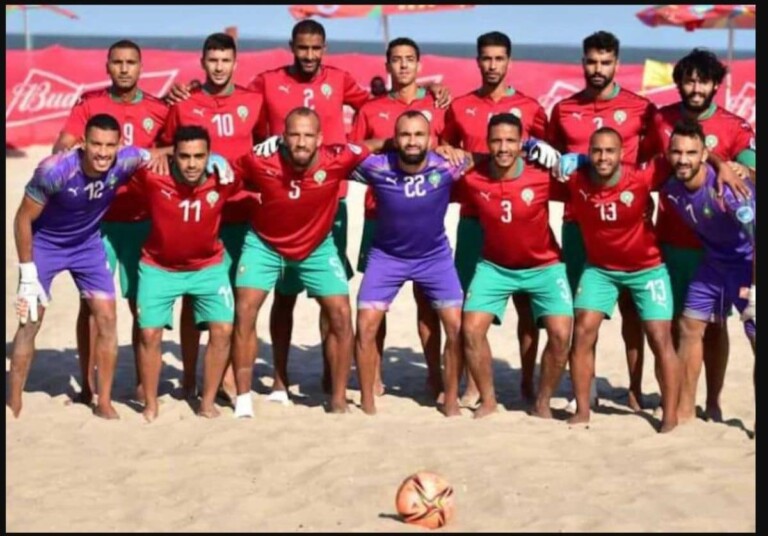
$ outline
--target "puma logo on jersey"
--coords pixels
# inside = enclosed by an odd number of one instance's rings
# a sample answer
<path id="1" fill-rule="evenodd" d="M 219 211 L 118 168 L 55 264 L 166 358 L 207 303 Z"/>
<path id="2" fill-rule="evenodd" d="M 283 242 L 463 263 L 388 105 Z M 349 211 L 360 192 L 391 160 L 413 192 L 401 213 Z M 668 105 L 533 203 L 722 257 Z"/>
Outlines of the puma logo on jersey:
<path id="1" fill-rule="evenodd" d="M 570 115 L 578 120 L 582 120 L 583 114 L 584 113 L 575 112 L 572 112 Z"/>
<path id="2" fill-rule="evenodd" d="M 389 120 L 389 112 L 379 112 L 379 117 L 385 120 Z"/>
<path id="3" fill-rule="evenodd" d="M 587 198 L 588 200 L 589 194 L 582 189 L 579 189 L 579 193 L 583 196 L 583 198 L 586 202 Z"/>
<path id="4" fill-rule="evenodd" d="M 193 108 L 192 113 L 193 115 L 197 115 L 201 117 L 205 116 L 204 115 L 204 110 L 197 108 Z"/>
<path id="5" fill-rule="evenodd" d="M 287 94 L 289 93 L 290 87 L 289 85 L 279 85 L 278 88 L 278 90 L 283 92 Z"/>
<path id="6" fill-rule="evenodd" d="M 679 198 L 680 197 L 669 194 L 667 194 L 667 197 L 672 200 L 675 204 L 679 204 Z"/>
<path id="7" fill-rule="evenodd" d="M 169 200 L 171 200 L 172 196 L 172 192 L 169 191 L 164 189 L 161 189 L 161 194 L 162 194 Z"/>
<path id="8" fill-rule="evenodd" d="M 480 196 L 484 198 L 486 201 L 490 201 L 491 199 L 491 193 L 489 192 L 480 192 Z"/>
<path id="9" fill-rule="evenodd" d="M 385 181 L 390 183 L 394 185 L 397 185 L 397 181 L 396 177 L 387 177 L 386 176 Z"/>
<path id="10" fill-rule="evenodd" d="M 466 110 L 465 108 L 465 113 L 474 117 L 476 116 L 476 108 L 467 108 Z"/>
<path id="11" fill-rule="evenodd" d="M 71 193 L 73 197 L 76 197 L 78 192 L 77 189 L 78 188 L 68 188 L 67 190 Z"/>

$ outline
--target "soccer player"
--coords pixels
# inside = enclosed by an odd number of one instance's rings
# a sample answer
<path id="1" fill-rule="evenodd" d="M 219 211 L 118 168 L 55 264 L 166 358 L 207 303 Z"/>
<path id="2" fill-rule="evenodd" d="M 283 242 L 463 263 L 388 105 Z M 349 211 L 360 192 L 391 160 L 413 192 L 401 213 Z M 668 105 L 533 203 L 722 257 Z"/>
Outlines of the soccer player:
<path id="1" fill-rule="evenodd" d="M 378 367 L 376 345 L 376 336 L 386 312 L 403 284 L 409 280 L 419 287 L 430 304 L 436 311 L 446 335 L 445 360 L 445 388 L 443 410 L 446 416 L 460 415 L 458 400 L 459 373 L 462 357 L 460 344 L 461 310 L 463 294 L 453 261 L 452 253 L 445 231 L 444 221 L 453 185 L 466 168 L 467 164 L 456 166 L 429 150 L 431 124 L 420 110 L 406 110 L 396 119 L 394 144 L 397 151 L 371 157 L 355 170 L 353 178 L 373 187 L 377 202 L 377 223 L 367 261 L 366 271 L 359 291 L 356 339 L 356 352 L 361 392 L 361 409 L 368 414 L 375 414 L 374 386 Z M 439 374 L 439 353 L 436 369 Z"/>
<path id="2" fill-rule="evenodd" d="M 174 302 L 183 296 L 192 296 L 196 325 L 210 331 L 204 365 L 204 390 L 198 414 L 209 418 L 219 416 L 214 402 L 229 356 L 234 314 L 234 299 L 219 228 L 229 200 L 236 194 L 238 185 L 218 180 L 209 164 L 211 140 L 208 131 L 203 126 L 180 126 L 174 133 L 174 150 L 169 175 L 143 170 L 130 185 L 145 199 L 151 217 L 151 230 L 143 248 L 139 267 L 138 320 L 141 331 L 140 353 L 142 377 L 146 399 L 143 415 L 149 423 L 158 417 L 158 386 L 162 364 L 161 351 L 163 328 L 171 329 Z"/>
<path id="3" fill-rule="evenodd" d="M 523 124 L 517 115 L 506 113 L 494 115 L 488 125 L 487 144 L 491 159 L 476 164 L 457 185 L 460 200 L 478 215 L 484 237 L 482 256 L 468 290 L 463 313 L 462 328 L 466 360 L 480 391 L 481 405 L 473 414 L 477 419 L 496 411 L 491 354 L 487 336 L 491 323 L 501 324 L 509 296 L 522 292 L 530 294 L 535 321 L 544 324 L 548 339 L 542 358 L 541 374 L 535 405 L 530 412 L 537 417 L 551 418 L 550 399 L 556 389 L 568 358 L 573 320 L 573 302 L 564 264 L 560 262 L 560 249 L 549 225 L 550 188 L 554 185 L 549 172 L 526 164 L 521 156 Z"/>
<path id="4" fill-rule="evenodd" d="M 284 143 L 276 153 L 264 158 L 248 155 L 236 161 L 236 173 L 259 194 L 259 205 L 252 215 L 251 226 L 246 237 L 237 271 L 235 326 L 233 341 L 233 357 L 238 395 L 235 410 L 235 417 L 252 417 L 253 411 L 250 394 L 257 343 L 255 323 L 260 309 L 282 272 L 288 268 L 295 269 L 301 282 L 317 300 L 329 319 L 328 354 L 332 382 L 331 411 L 337 413 L 347 412 L 346 387 L 351 363 L 352 341 L 351 312 L 348 295 L 348 278 L 333 241 L 331 231 L 338 204 L 340 184 L 367 155 L 369 150 L 357 145 L 324 145 L 318 114 L 305 106 L 290 112 L 285 120 Z M 372 142 L 365 142 L 369 146 L 378 147 Z"/>
<path id="5" fill-rule="evenodd" d="M 446 114 L 443 141 L 455 147 L 459 147 L 469 152 L 486 153 L 487 124 L 492 116 L 499 113 L 512 113 L 519 116 L 523 125 L 523 136 L 544 139 L 546 134 L 547 118 L 543 107 L 534 99 L 507 85 L 506 79 L 511 57 L 511 42 L 508 36 L 500 32 L 489 32 L 477 38 L 477 61 L 482 79 L 481 88 L 454 100 Z M 455 261 L 462 287 L 466 293 L 482 250 L 483 236 L 477 215 L 470 206 L 462 205 L 457 233 Z M 519 316 L 518 331 L 522 369 L 521 388 L 526 400 L 534 400 L 533 378 L 538 344 L 538 333 L 530 306 L 530 300 L 526 294 L 516 294 L 513 299 Z M 462 402 L 464 406 L 472 407 L 477 404 L 479 394 L 473 378 L 469 374 Z"/>
<path id="6" fill-rule="evenodd" d="M 81 296 L 88 305 L 95 320 L 95 343 L 93 347 L 93 358 L 98 370 L 98 398 L 94 414 L 107 420 L 120 418 L 111 403 L 111 391 L 117 357 L 115 294 L 114 282 L 107 261 L 107 255 L 99 231 L 99 224 L 120 187 L 127 182 L 140 167 L 149 162 L 149 153 L 131 146 L 120 148 L 121 126 L 113 116 L 97 113 L 86 122 L 84 144 L 81 149 L 55 154 L 45 159 L 39 164 L 27 186 L 14 221 L 15 238 L 21 273 L 17 299 L 17 312 L 21 320 L 14 339 L 11 359 L 8 404 L 14 416 L 18 417 L 22 407 L 22 395 L 35 349 L 35 339 L 43 320 L 44 310 L 50 299 L 50 288 L 53 278 L 62 271 L 70 271 Z M 84 369 L 82 381 L 86 390 L 88 369 Z"/>
<path id="7" fill-rule="evenodd" d="M 139 46 L 129 40 L 120 40 L 111 45 L 108 50 L 106 68 L 111 80 L 109 88 L 84 93 L 72 110 L 53 148 L 54 154 L 70 149 L 83 142 L 87 120 L 98 114 L 109 114 L 121 124 L 122 144 L 148 149 L 154 146 L 166 121 L 169 109 L 165 103 L 140 89 L 138 83 L 141 73 L 141 52 Z M 148 233 L 149 225 L 146 209 L 138 198 L 132 197 L 125 186 L 117 191 L 115 199 L 101 222 L 101 235 L 106 249 L 111 273 L 116 272 L 119 264 L 121 293 L 127 299 L 133 318 L 132 342 L 136 365 L 137 399 L 143 400 L 140 378 L 138 356 L 139 329 L 136 320 L 136 296 L 138 280 L 138 265 L 141 247 Z M 83 380 L 79 401 L 89 405 L 92 400 L 95 370 L 90 358 L 94 342 L 95 327 L 89 323 L 90 309 L 83 298 L 80 303 L 77 325 L 77 345 Z"/>
<path id="8" fill-rule="evenodd" d="M 694 417 L 696 390 L 705 350 L 705 331 L 712 322 L 724 324 L 728 310 L 734 305 L 742 315 L 745 330 L 754 351 L 756 334 L 754 253 L 756 233 L 754 188 L 749 181 L 745 183 L 754 192 L 747 199 L 739 199 L 728 187 L 720 198 L 714 169 L 706 163 L 708 157 L 707 136 L 699 122 L 689 120 L 677 123 L 672 131 L 668 155 L 669 162 L 674 170 L 674 179 L 666 182 L 660 195 L 685 223 L 700 239 L 704 249 L 703 257 L 688 287 L 680 323 L 680 339 L 679 354 L 683 364 L 682 385 L 677 415 L 681 423 Z"/>
<path id="9" fill-rule="evenodd" d="M 591 134 L 597 129 L 607 126 L 619 132 L 623 140 L 623 162 L 633 165 L 647 160 L 653 151 L 646 148 L 652 144 L 649 137 L 645 140 L 646 130 L 650 128 L 656 108 L 650 101 L 620 86 L 614 79 L 619 63 L 620 44 L 618 39 L 610 32 L 600 31 L 584 38 L 582 63 L 586 88 L 558 102 L 552 109 L 547 139 L 555 148 L 563 153 L 588 153 Z M 618 300 L 622 318 L 622 336 L 625 342 L 627 363 L 630 381 L 628 405 L 635 410 L 640 410 L 642 402 L 643 340 L 642 325 L 629 293 L 623 290 Z M 565 203 L 561 236 L 563 256 L 572 291 L 576 292 L 579 279 L 587 261 L 581 230 L 572 214 L 571 203 Z M 596 385 L 592 385 L 593 404 L 597 403 Z"/>
<path id="10" fill-rule="evenodd" d="M 365 103 L 355 117 L 350 136 L 352 142 L 361 142 L 367 139 L 385 139 L 392 136 L 397 118 L 406 110 L 420 110 L 429 121 L 430 148 L 434 149 L 438 142 L 444 126 L 444 109 L 438 108 L 433 95 L 417 85 L 416 80 L 421 68 L 419 46 L 410 38 L 396 38 L 388 44 L 386 55 L 386 66 L 392 81 L 392 91 L 381 97 Z M 440 321 L 436 312 L 418 285 L 414 285 L 413 290 L 417 305 L 417 317 L 418 331 L 428 369 L 428 386 L 436 399 L 442 391 L 442 376 L 440 366 L 441 338 Z M 368 186 L 365 199 L 365 217 L 357 269 L 361 273 L 365 272 L 367 258 L 376 226 L 376 201 L 372 187 Z M 384 388 L 381 379 L 381 360 L 386 330 L 386 316 L 383 316 L 376 339 L 376 378 L 373 391 L 378 395 L 383 394 Z"/>
<path id="11" fill-rule="evenodd" d="M 718 156 L 725 160 L 734 160 L 754 170 L 756 166 L 755 135 L 750 125 L 743 119 L 716 105 L 713 100 L 726 74 L 726 68 L 711 51 L 695 49 L 676 63 L 673 76 L 682 100 L 661 108 L 656 117 L 654 128 L 657 144 L 656 149 L 660 155 L 666 152 L 674 125 L 682 118 L 699 120 L 705 135 L 705 143 L 709 154 Z M 657 233 L 664 259 L 669 271 L 675 306 L 675 320 L 680 319 L 688 287 L 704 254 L 702 243 L 695 232 L 689 229 L 671 207 L 670 200 L 661 195 L 656 225 Z M 719 422 L 722 418 L 720 398 L 728 360 L 729 344 L 727 325 L 716 322 L 708 324 L 705 331 L 704 356 L 707 391 L 705 410 L 707 417 Z M 673 322 L 673 339 L 679 344 L 678 322 Z"/>
<path id="12" fill-rule="evenodd" d="M 262 96 L 242 87 L 235 85 L 232 78 L 237 65 L 236 43 L 232 37 L 224 33 L 215 33 L 208 36 L 203 44 L 201 64 L 206 75 L 205 82 L 201 87 L 192 90 L 189 98 L 172 106 L 163 136 L 163 144 L 170 145 L 177 129 L 183 126 L 198 125 L 204 126 L 210 134 L 210 150 L 225 157 L 231 162 L 244 155 L 250 153 L 256 140 L 257 123 L 262 111 Z M 256 207 L 255 194 L 242 190 L 234 195 L 226 197 L 219 234 L 225 246 L 225 262 L 233 285 L 237 265 L 252 212 Z M 196 389 L 196 366 L 199 349 L 199 333 L 195 328 L 195 319 L 191 314 L 181 320 L 182 350 L 184 365 L 184 388 L 188 396 L 194 396 Z M 232 369 L 228 366 L 222 387 L 225 395 L 234 401 L 235 389 Z M 192 299 L 189 294 L 184 299 Z"/>

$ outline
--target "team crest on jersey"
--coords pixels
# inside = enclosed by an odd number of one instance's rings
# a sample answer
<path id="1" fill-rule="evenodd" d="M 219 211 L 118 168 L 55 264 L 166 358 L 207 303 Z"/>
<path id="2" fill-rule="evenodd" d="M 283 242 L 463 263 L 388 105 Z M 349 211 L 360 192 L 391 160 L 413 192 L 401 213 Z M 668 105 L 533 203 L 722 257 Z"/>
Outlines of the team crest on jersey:
<path id="1" fill-rule="evenodd" d="M 219 194 L 214 191 L 210 191 L 206 196 L 206 200 L 208 204 L 212 207 L 215 205 L 219 198 Z"/>
<path id="2" fill-rule="evenodd" d="M 711 135 L 707 135 L 705 139 L 705 143 L 706 147 L 710 150 L 716 147 L 717 146 L 719 141 L 717 136 L 710 134 Z"/>
<path id="3" fill-rule="evenodd" d="M 613 117 L 616 123 L 620 125 L 624 123 L 627 119 L 627 115 L 625 111 L 621 110 L 618 110 L 614 113 Z"/>
<path id="4" fill-rule="evenodd" d="M 322 184 L 325 180 L 327 176 L 326 172 L 323 170 L 319 170 L 313 175 L 313 179 L 319 184 Z"/>
<path id="5" fill-rule="evenodd" d="M 529 188 L 526 188 L 522 190 L 521 195 L 522 200 L 524 201 L 527 206 L 530 206 L 535 196 L 533 190 Z"/>
<path id="6" fill-rule="evenodd" d="M 430 122 L 432 121 L 432 115 L 430 111 L 424 110 L 425 111 L 421 111 L 422 115 Z"/>
<path id="7" fill-rule="evenodd" d="M 522 112 L 519 108 L 515 107 L 514 107 L 509 110 L 510 115 L 511 114 L 514 115 L 519 118 L 522 119 Z"/>
<path id="8" fill-rule="evenodd" d="M 142 125 L 143 128 L 148 134 L 151 133 L 154 127 L 154 123 L 153 119 L 148 117 L 143 120 Z"/>
<path id="9" fill-rule="evenodd" d="M 704 206 L 703 211 L 703 215 L 707 218 L 711 218 L 713 213 L 711 208 L 708 203 L 707 205 Z"/>
<path id="10" fill-rule="evenodd" d="M 634 199 L 634 195 L 632 192 L 628 191 L 623 191 L 620 195 L 620 201 L 628 207 L 631 206 L 632 203 Z"/>
<path id="11" fill-rule="evenodd" d="M 428 181 L 434 188 L 438 187 L 441 181 L 441 176 L 439 172 L 435 171 L 433 171 L 428 177 Z"/>
<path id="12" fill-rule="evenodd" d="M 236 111 L 236 112 L 239 117 L 242 121 L 246 120 L 249 114 L 249 111 L 247 107 L 243 105 L 239 105 Z"/>
<path id="13" fill-rule="evenodd" d="M 755 216 L 754 211 L 751 206 L 744 205 L 738 208 L 735 213 L 737 220 L 743 224 L 747 224 L 753 221 Z"/>
<path id="14" fill-rule="evenodd" d="M 326 83 L 323 83 L 321 87 L 321 92 L 326 98 L 330 97 L 332 93 L 332 89 L 330 85 Z"/>

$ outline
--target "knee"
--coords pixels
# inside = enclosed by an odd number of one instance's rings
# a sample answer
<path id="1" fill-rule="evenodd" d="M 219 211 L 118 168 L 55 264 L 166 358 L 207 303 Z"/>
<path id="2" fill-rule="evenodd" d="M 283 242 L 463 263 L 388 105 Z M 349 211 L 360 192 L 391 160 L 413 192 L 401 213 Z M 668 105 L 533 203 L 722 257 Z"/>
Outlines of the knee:
<path id="1" fill-rule="evenodd" d="M 104 335 L 114 335 L 116 332 L 116 310 L 110 310 L 108 311 L 101 311 L 94 314 L 97 329 L 99 334 Z"/>
<path id="2" fill-rule="evenodd" d="M 597 329 L 588 324 L 578 323 L 577 324 L 574 329 L 574 345 L 588 345 L 593 344 L 597 337 Z"/>
<path id="3" fill-rule="evenodd" d="M 384 323 L 377 323 L 374 321 L 366 319 L 360 319 L 358 321 L 356 333 L 356 338 L 360 343 L 367 344 L 373 344 L 377 337 L 377 334 L 381 331 L 380 326 Z"/>
<path id="4" fill-rule="evenodd" d="M 233 333 L 233 325 L 229 323 L 215 323 L 209 326 L 209 338 L 212 343 L 223 344 L 229 343 Z"/>
<path id="5" fill-rule="evenodd" d="M 248 329 L 252 329 L 255 327 L 255 323 L 257 312 L 257 307 L 254 300 L 246 299 L 237 299 L 235 305 L 235 324 L 239 330 Z"/>
<path id="6" fill-rule="evenodd" d="M 465 346 L 472 350 L 477 349 L 483 342 L 486 339 L 487 331 L 483 326 L 477 323 L 469 322 L 465 322 L 462 326 L 461 331 L 464 341 Z"/>
<path id="7" fill-rule="evenodd" d="M 681 339 L 687 342 L 698 342 L 704 338 L 706 330 L 706 325 L 700 325 L 696 322 L 692 322 L 682 318 L 678 324 L 679 335 Z M 649 330 L 649 337 L 651 336 L 651 332 Z M 658 332 L 657 329 L 654 333 Z"/>
<path id="8" fill-rule="evenodd" d="M 162 328 L 146 328 L 141 330 L 140 341 L 142 346 L 146 348 L 151 348 L 160 346 L 162 341 Z"/>
<path id="9" fill-rule="evenodd" d="M 548 330 L 548 341 L 551 348 L 557 355 L 567 353 L 570 346 L 571 334 L 571 330 L 570 325 L 566 327 L 560 327 Z"/>
<path id="10" fill-rule="evenodd" d="M 445 330 L 446 342 L 449 344 L 458 344 L 462 333 L 462 329 L 460 317 L 455 319 L 451 319 L 445 322 L 443 329 Z"/>
<path id="11" fill-rule="evenodd" d="M 343 303 L 328 309 L 327 314 L 331 330 L 338 334 L 344 334 L 351 333 L 351 308 L 349 303 Z"/>

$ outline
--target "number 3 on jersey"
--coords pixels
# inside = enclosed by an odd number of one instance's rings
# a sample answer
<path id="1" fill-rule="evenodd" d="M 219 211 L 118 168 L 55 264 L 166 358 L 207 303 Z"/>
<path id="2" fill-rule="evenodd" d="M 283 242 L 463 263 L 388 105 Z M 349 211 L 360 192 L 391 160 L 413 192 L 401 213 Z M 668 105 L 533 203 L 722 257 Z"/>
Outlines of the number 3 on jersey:
<path id="1" fill-rule="evenodd" d="M 501 221 L 504 223 L 510 223 L 512 220 L 512 202 L 509 200 L 501 200 L 501 206 L 502 210 Z"/>

